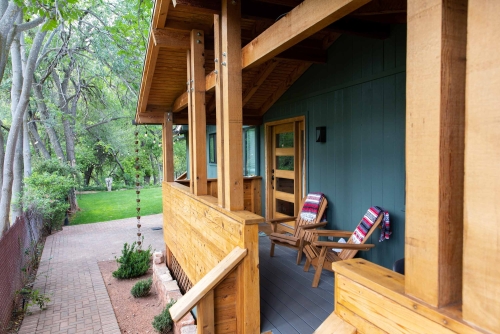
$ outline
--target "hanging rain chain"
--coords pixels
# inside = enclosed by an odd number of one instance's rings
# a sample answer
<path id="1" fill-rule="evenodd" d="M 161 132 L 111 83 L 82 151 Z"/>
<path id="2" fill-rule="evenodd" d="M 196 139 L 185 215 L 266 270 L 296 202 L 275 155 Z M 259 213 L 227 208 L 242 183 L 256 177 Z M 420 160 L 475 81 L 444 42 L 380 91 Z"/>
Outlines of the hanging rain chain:
<path id="1" fill-rule="evenodd" d="M 139 139 L 138 135 L 139 135 L 138 129 L 136 124 L 135 139 L 135 150 L 136 156 L 135 160 L 136 178 L 136 192 L 137 196 L 136 200 L 137 222 L 137 235 L 138 239 L 137 243 L 139 253 L 142 249 L 141 226 L 140 203 L 140 181 L 139 183 L 140 178 L 139 171 L 140 167 L 139 154 Z"/>

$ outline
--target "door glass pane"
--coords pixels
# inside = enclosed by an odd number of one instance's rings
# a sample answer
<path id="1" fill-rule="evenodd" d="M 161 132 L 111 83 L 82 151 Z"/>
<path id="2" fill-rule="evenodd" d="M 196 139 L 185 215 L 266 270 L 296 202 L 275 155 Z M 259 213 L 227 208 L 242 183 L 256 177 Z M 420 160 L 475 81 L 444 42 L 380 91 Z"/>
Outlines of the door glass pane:
<path id="1" fill-rule="evenodd" d="M 278 178 L 276 180 L 276 190 L 278 191 L 294 194 L 294 179 Z"/>
<path id="2" fill-rule="evenodd" d="M 281 133 L 276 135 L 276 142 L 277 148 L 293 148 L 294 146 L 294 133 L 292 132 L 287 132 L 285 133 Z"/>
<path id="3" fill-rule="evenodd" d="M 294 169 L 294 157 L 292 156 L 277 156 L 276 159 L 276 169 L 281 170 L 293 171 Z"/>
<path id="4" fill-rule="evenodd" d="M 294 203 L 289 202 L 278 199 L 276 199 L 276 212 L 277 212 L 290 216 L 294 216 Z"/>

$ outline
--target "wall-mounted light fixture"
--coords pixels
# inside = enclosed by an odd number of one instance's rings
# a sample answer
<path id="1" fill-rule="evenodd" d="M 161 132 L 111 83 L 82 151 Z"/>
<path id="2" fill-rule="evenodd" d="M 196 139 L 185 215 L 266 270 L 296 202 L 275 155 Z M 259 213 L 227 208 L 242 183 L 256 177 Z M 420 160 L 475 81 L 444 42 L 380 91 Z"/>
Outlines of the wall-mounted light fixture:
<path id="1" fill-rule="evenodd" d="M 316 142 L 320 142 L 322 143 L 326 142 L 326 127 L 324 126 L 320 127 L 316 127 Z"/>

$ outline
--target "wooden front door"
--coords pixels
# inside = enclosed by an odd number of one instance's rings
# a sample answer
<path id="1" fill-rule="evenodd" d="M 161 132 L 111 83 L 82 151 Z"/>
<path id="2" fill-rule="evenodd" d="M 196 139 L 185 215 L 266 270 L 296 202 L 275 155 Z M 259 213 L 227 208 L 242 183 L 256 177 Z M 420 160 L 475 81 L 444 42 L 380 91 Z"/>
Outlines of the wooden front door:
<path id="1" fill-rule="evenodd" d="M 293 119 L 270 123 L 266 124 L 267 160 L 267 175 L 266 190 L 267 204 L 266 215 L 268 219 L 298 215 L 300 201 L 304 195 L 305 175 L 305 164 L 304 143 L 305 139 L 304 126 L 304 119 L 302 117 Z"/>

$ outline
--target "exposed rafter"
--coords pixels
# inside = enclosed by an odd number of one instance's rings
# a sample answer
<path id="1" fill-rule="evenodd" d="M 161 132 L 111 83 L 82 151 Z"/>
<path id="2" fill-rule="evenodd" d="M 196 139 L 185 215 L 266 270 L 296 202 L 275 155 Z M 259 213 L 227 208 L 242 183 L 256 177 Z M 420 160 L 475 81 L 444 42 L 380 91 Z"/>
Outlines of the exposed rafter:
<path id="1" fill-rule="evenodd" d="M 166 28 L 158 28 L 152 30 L 152 34 L 155 46 L 167 48 L 178 49 L 183 49 L 187 50 L 190 46 L 190 42 L 189 31 L 178 30 L 174 30 Z"/>
<path id="2" fill-rule="evenodd" d="M 262 84 L 273 71 L 279 63 L 278 61 L 274 60 L 270 60 L 269 62 L 262 65 L 258 72 L 255 76 L 251 85 L 247 88 L 243 94 L 243 107 L 247 103 L 259 88 Z"/>
<path id="3" fill-rule="evenodd" d="M 312 64 L 306 63 L 301 63 L 295 69 L 287 78 L 285 81 L 281 82 L 280 86 L 273 93 L 263 104 L 260 108 L 259 113 L 262 116 L 288 89 Z"/>
<path id="4" fill-rule="evenodd" d="M 193 13 L 208 14 L 220 14 L 221 6 L 221 2 L 216 0 L 172 0 L 173 6 L 176 11 L 183 12 Z"/>
<path id="5" fill-rule="evenodd" d="M 163 124 L 165 112 L 144 112 L 142 113 L 138 113 L 136 114 L 135 123 L 138 124 Z"/>
<path id="6" fill-rule="evenodd" d="M 260 64 L 272 58 L 297 43 L 319 31 L 348 14 L 365 4 L 371 0 L 346 0 L 342 1 L 320 0 L 306 0 L 299 6 L 294 8 L 285 16 L 278 21 L 242 49 L 242 62 L 243 68 Z"/>

